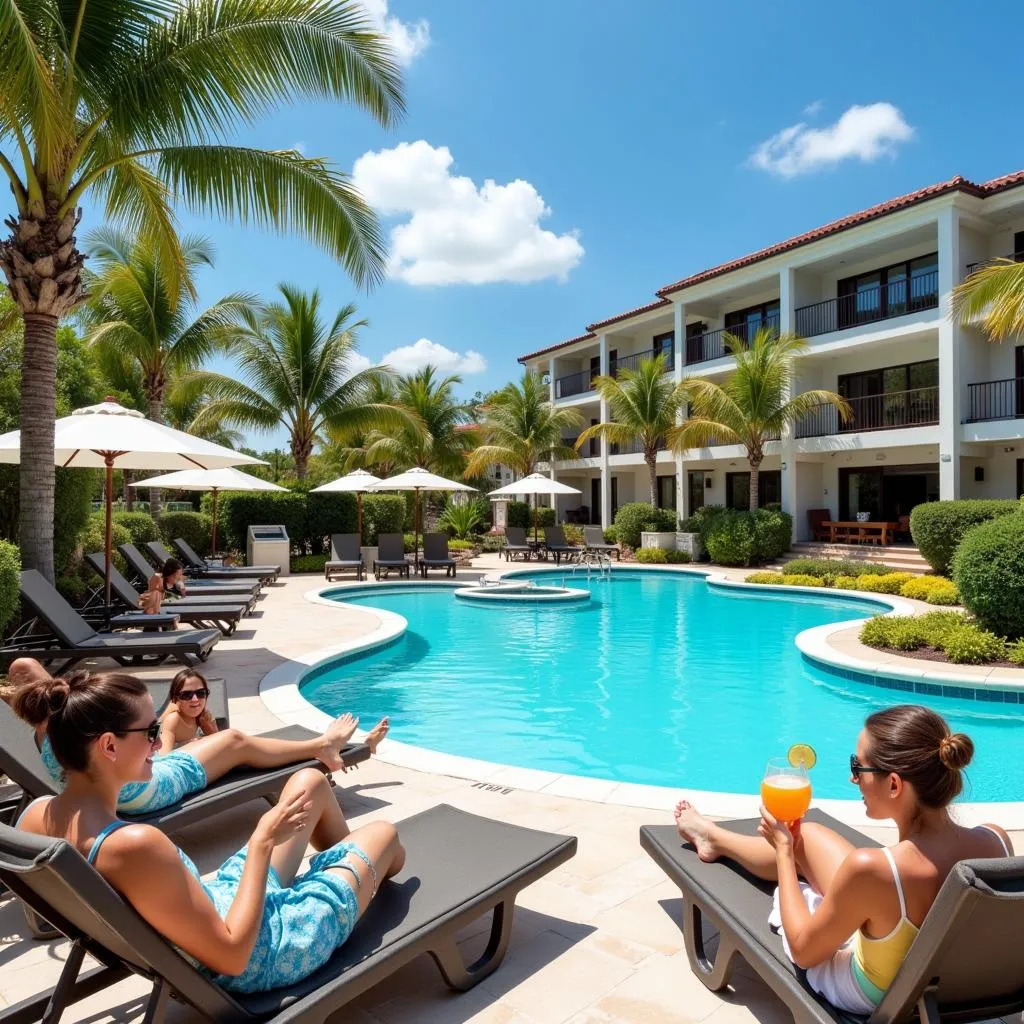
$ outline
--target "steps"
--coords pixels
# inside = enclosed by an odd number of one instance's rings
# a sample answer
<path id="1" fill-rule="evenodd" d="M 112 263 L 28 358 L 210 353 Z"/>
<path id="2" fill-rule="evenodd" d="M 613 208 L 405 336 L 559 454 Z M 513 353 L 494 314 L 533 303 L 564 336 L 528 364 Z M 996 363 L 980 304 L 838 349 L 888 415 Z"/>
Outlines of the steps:
<path id="1" fill-rule="evenodd" d="M 795 542 L 788 553 L 780 560 L 779 564 L 797 558 L 838 559 L 884 564 L 896 570 L 921 575 L 932 572 L 931 567 L 920 554 L 917 548 L 911 545 L 889 545 Z"/>

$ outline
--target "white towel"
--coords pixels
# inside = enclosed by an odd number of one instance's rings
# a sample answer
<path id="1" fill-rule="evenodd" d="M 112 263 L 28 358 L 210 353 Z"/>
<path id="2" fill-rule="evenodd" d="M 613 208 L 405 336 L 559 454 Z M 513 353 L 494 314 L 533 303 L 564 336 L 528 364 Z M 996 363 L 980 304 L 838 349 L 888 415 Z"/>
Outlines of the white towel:
<path id="1" fill-rule="evenodd" d="M 773 895 L 773 906 L 768 918 L 769 927 L 775 932 L 781 934 L 784 948 L 787 955 L 792 962 L 793 956 L 783 928 L 780 900 L 780 891 L 777 886 Z M 809 912 L 813 915 L 823 901 L 823 896 L 819 893 L 807 882 L 799 881 L 799 885 L 801 894 L 808 908 Z"/>

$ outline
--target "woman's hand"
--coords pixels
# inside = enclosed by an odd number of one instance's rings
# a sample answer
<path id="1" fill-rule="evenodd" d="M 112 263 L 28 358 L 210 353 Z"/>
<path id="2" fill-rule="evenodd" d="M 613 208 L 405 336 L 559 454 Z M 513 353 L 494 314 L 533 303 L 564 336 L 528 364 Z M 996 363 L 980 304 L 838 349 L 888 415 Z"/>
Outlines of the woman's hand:
<path id="1" fill-rule="evenodd" d="M 212 735 L 219 731 L 217 724 L 215 719 L 208 709 L 204 709 L 198 718 L 197 724 L 204 736 Z"/>
<path id="2" fill-rule="evenodd" d="M 307 822 L 312 804 L 306 791 L 300 790 L 288 799 L 280 801 L 261 817 L 253 833 L 252 839 L 254 843 L 265 845 L 271 850 L 301 831 Z"/>
<path id="3" fill-rule="evenodd" d="M 794 822 L 791 827 L 787 822 L 776 820 L 765 807 L 761 806 L 761 821 L 758 827 L 758 834 L 768 842 L 776 851 L 777 855 L 781 853 L 795 853 L 796 849 L 800 843 L 800 821 Z"/>

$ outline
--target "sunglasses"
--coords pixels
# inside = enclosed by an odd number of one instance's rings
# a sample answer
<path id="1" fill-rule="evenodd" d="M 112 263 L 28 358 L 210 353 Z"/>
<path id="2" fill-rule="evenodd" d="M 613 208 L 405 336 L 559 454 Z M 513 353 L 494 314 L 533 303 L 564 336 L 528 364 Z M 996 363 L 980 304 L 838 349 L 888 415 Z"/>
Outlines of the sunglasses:
<path id="1" fill-rule="evenodd" d="M 850 771 L 853 777 L 857 780 L 863 774 L 890 774 L 888 769 L 873 767 L 868 767 L 861 764 L 855 754 L 850 754 Z"/>
<path id="2" fill-rule="evenodd" d="M 187 702 L 194 699 L 199 700 L 206 700 L 209 696 L 209 689 L 203 687 L 202 689 L 187 691 L 181 691 L 174 700 Z"/>
<path id="3" fill-rule="evenodd" d="M 159 719 L 154 719 L 150 724 L 144 727 L 137 727 L 118 730 L 119 733 L 145 733 L 148 740 L 151 744 L 156 742 L 160 736 L 161 726 Z"/>

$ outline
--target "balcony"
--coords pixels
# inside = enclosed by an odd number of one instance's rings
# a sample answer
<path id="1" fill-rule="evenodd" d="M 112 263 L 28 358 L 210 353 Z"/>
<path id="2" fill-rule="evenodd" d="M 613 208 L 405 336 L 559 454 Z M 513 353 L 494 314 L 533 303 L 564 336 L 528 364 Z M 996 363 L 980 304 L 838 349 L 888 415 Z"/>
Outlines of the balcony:
<path id="1" fill-rule="evenodd" d="M 670 346 L 661 350 L 652 349 L 612 359 L 610 363 L 610 374 L 615 377 L 623 370 L 636 371 L 643 360 L 662 355 L 665 359 L 665 372 L 674 372 L 674 348 Z M 589 369 L 555 379 L 555 399 L 567 398 L 593 391 L 593 382 L 599 374 Z"/>
<path id="2" fill-rule="evenodd" d="M 966 269 L 968 275 L 972 274 L 980 267 L 999 259 L 1003 259 L 1017 263 L 1024 262 L 1024 252 L 1015 252 L 1002 257 L 997 257 L 987 260 L 979 261 L 967 264 Z"/>
<path id="3" fill-rule="evenodd" d="M 964 419 L 965 423 L 1024 418 L 1024 376 L 968 385 L 968 401 L 967 414 Z"/>
<path id="4" fill-rule="evenodd" d="M 663 349 L 652 349 L 616 358 L 610 362 L 610 370 L 613 376 L 617 376 L 622 370 L 636 371 L 643 360 L 652 359 L 660 355 L 665 358 L 665 372 L 672 372 L 674 368 L 674 348 L 670 346 Z"/>
<path id="5" fill-rule="evenodd" d="M 555 379 L 555 399 L 562 399 L 584 394 L 593 390 L 592 382 L 598 375 L 589 370 L 585 370 Z"/>
<path id="6" fill-rule="evenodd" d="M 686 364 L 689 365 L 723 358 L 727 353 L 724 342 L 725 335 L 730 334 L 741 339 L 744 343 L 748 343 L 759 328 L 766 327 L 778 330 L 780 325 L 779 315 L 772 315 L 757 321 L 748 321 L 741 324 L 708 332 L 686 339 Z"/>
<path id="7" fill-rule="evenodd" d="M 919 311 L 938 307 L 938 271 L 933 271 L 909 279 L 909 296 L 907 279 L 893 281 L 885 285 L 866 288 L 855 293 L 797 308 L 795 312 L 795 332 L 802 337 L 811 337 L 866 324 L 891 319 Z"/>
<path id="8" fill-rule="evenodd" d="M 824 403 L 797 424 L 795 434 L 796 438 L 806 438 L 918 426 L 936 425 L 939 421 L 939 387 L 931 386 L 899 392 L 892 392 L 847 399 L 853 414 L 849 421 L 841 422 L 837 408 Z"/>

